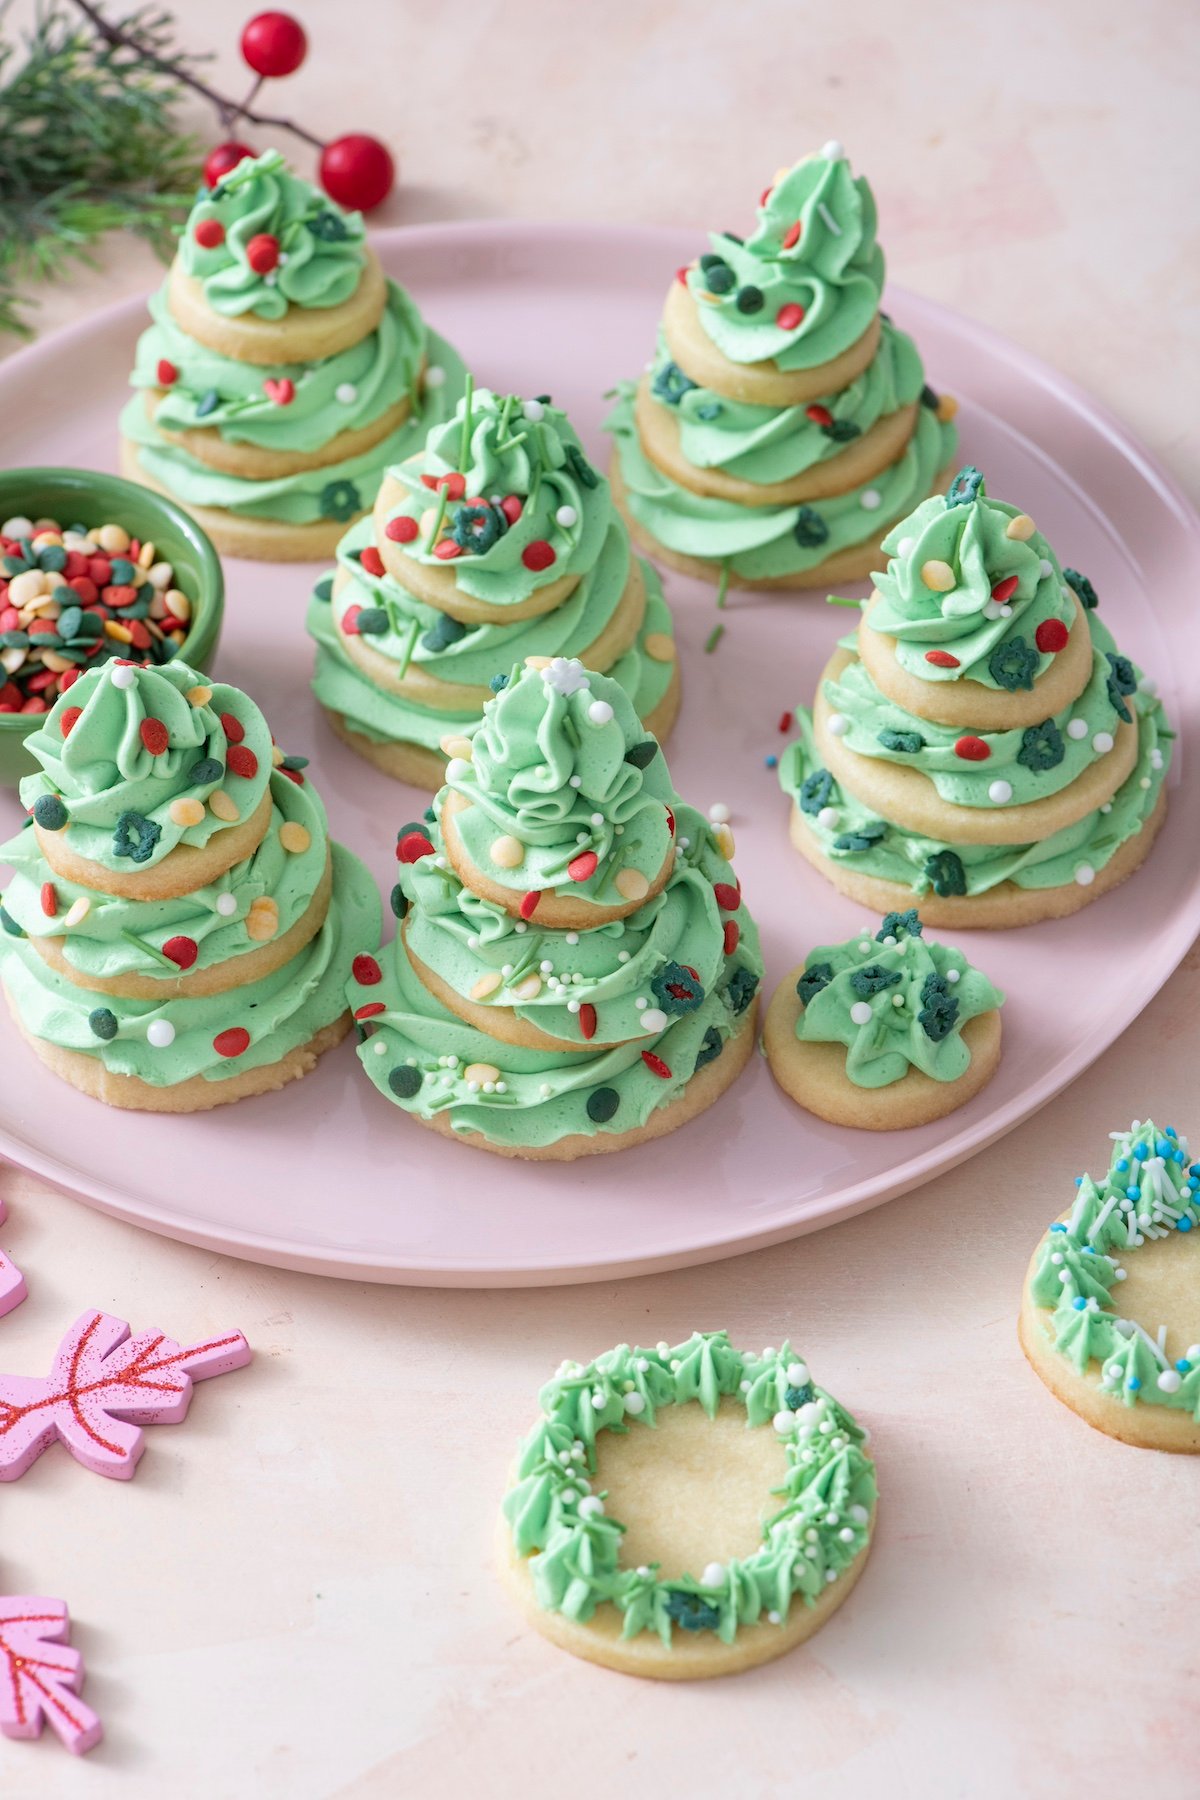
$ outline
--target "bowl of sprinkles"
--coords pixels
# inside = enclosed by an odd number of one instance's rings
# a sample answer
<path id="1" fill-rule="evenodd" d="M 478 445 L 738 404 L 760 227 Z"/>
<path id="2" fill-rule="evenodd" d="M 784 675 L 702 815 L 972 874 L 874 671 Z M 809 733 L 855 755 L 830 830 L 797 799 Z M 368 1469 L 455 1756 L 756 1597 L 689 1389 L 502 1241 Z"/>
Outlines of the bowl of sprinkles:
<path id="1" fill-rule="evenodd" d="M 0 784 L 13 787 L 35 767 L 24 744 L 59 697 L 89 667 L 117 657 L 159 665 L 180 655 L 190 666 L 206 670 L 215 652 L 223 618 L 224 586 L 220 559 L 204 531 L 173 502 L 135 483 L 110 475 L 62 467 L 0 470 Z"/>

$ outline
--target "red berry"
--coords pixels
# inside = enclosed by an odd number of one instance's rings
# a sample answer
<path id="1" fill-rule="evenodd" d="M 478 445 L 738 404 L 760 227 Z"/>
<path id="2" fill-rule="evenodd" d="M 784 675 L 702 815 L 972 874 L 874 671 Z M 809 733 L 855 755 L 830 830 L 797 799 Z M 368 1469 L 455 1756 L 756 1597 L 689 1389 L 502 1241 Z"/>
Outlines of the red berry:
<path id="1" fill-rule="evenodd" d="M 225 228 L 218 219 L 209 218 L 197 222 L 194 233 L 195 241 L 204 249 L 217 248 L 225 239 Z"/>
<path id="2" fill-rule="evenodd" d="M 164 722 L 154 717 L 147 717 L 141 721 L 139 731 L 142 744 L 150 754 L 156 756 L 164 753 L 169 745 L 169 732 Z"/>
<path id="3" fill-rule="evenodd" d="M 991 599 L 999 604 L 1007 603 L 1019 585 L 1019 576 L 1012 575 L 997 582 L 991 589 Z"/>
<path id="4" fill-rule="evenodd" d="M 508 495 L 501 500 L 501 510 L 510 525 L 515 524 L 522 514 L 523 504 L 521 498 L 515 495 Z"/>
<path id="5" fill-rule="evenodd" d="M 714 887 L 714 895 L 720 908 L 727 911 L 736 911 L 740 905 L 741 897 L 738 887 L 727 883 L 716 883 Z"/>
<path id="6" fill-rule="evenodd" d="M 294 73 L 304 61 L 308 47 L 305 31 L 297 19 L 283 12 L 267 11 L 254 16 L 244 28 L 240 43 L 243 58 L 253 71 L 263 77 L 280 78 Z"/>
<path id="7" fill-rule="evenodd" d="M 533 890 L 525 893 L 519 904 L 519 913 L 522 919 L 528 920 L 534 915 L 541 898 L 541 891 Z"/>
<path id="8" fill-rule="evenodd" d="M 780 307 L 776 315 L 776 323 L 781 329 L 788 330 L 796 329 L 805 318 L 805 309 L 796 303 L 787 303 Z"/>
<path id="9" fill-rule="evenodd" d="M 175 964 L 182 970 L 188 969 L 196 962 L 198 954 L 198 945 L 191 937 L 184 935 L 170 937 L 162 946 L 162 954 Z"/>
<path id="10" fill-rule="evenodd" d="M 203 166 L 203 177 L 207 187 L 212 188 L 242 160 L 255 157 L 254 150 L 239 142 L 230 140 L 217 145 L 208 153 Z"/>
<path id="11" fill-rule="evenodd" d="M 1051 618 L 1043 621 L 1037 628 L 1035 635 L 1035 642 L 1038 649 L 1044 653 L 1051 654 L 1061 651 L 1066 645 L 1069 639 L 1069 630 L 1066 624 L 1056 619 Z"/>
<path id="12" fill-rule="evenodd" d="M 648 1050 L 643 1050 L 641 1054 L 642 1060 L 650 1071 L 661 1079 L 671 1079 L 672 1075 L 671 1069 L 660 1057 Z"/>
<path id="13" fill-rule="evenodd" d="M 232 744 L 237 744 L 243 742 L 245 735 L 245 731 L 241 721 L 234 715 L 228 712 L 222 712 L 219 716 L 222 727 L 228 742 Z"/>
<path id="14" fill-rule="evenodd" d="M 44 914 L 49 917 L 55 917 L 57 913 L 57 893 L 54 883 L 50 881 L 44 881 L 41 886 L 40 897 L 41 907 Z"/>
<path id="15" fill-rule="evenodd" d="M 213 1038 L 213 1046 L 219 1055 L 230 1058 L 239 1056 L 250 1046 L 250 1033 L 243 1026 L 225 1029 Z"/>
<path id="16" fill-rule="evenodd" d="M 361 985 L 377 985 L 382 979 L 382 971 L 378 962 L 373 956 L 364 953 L 355 956 L 352 963 L 352 977 Z"/>
<path id="17" fill-rule="evenodd" d="M 333 200 L 344 207 L 368 211 L 379 205 L 391 191 L 395 180 L 395 166 L 391 153 L 378 139 L 362 134 L 348 134 L 328 144 L 321 155 L 318 173 L 322 186 Z"/>
<path id="18" fill-rule="evenodd" d="M 957 740 L 954 747 L 956 755 L 961 759 L 976 762 L 988 760 L 991 754 L 990 748 L 984 740 L 977 736 L 968 734 Z"/>
<path id="19" fill-rule="evenodd" d="M 178 368 L 168 360 L 164 358 L 157 361 L 156 376 L 159 385 L 163 387 L 170 387 L 178 379 Z M 70 572 L 70 554 L 68 560 L 68 572 Z"/>
<path id="20" fill-rule="evenodd" d="M 595 852 L 590 850 L 582 853 L 574 858 L 568 863 L 567 872 L 571 880 L 577 882 L 585 882 L 590 879 L 595 872 L 598 865 L 598 858 Z"/>
<path id="21" fill-rule="evenodd" d="M 293 381 L 289 378 L 265 378 L 263 384 L 264 392 L 271 402 L 278 405 L 289 405 L 295 397 L 295 389 Z"/>
<path id="22" fill-rule="evenodd" d="M 377 577 L 384 575 L 384 567 L 381 556 L 375 547 L 368 545 L 362 551 L 360 557 L 360 565 L 367 574 Z"/>
<path id="23" fill-rule="evenodd" d="M 930 650 L 925 653 L 925 660 L 934 666 L 948 668 L 956 668 L 960 666 L 960 660 L 948 652 L 939 650 Z"/>
<path id="24" fill-rule="evenodd" d="M 589 1040 L 593 1038 L 596 1030 L 597 1018 L 595 1006 L 589 1003 L 582 1003 L 579 1012 L 579 1022 L 582 1036 Z"/>
<path id="25" fill-rule="evenodd" d="M 723 940 L 723 949 L 726 956 L 731 955 L 737 948 L 740 937 L 740 929 L 735 919 L 729 919 L 724 923 Z"/>
<path id="26" fill-rule="evenodd" d="M 405 515 L 400 515 L 388 521 L 385 527 L 385 535 L 390 541 L 403 543 L 412 542 L 417 538 L 419 529 L 417 521 Z"/>
<path id="27" fill-rule="evenodd" d="M 816 403 L 808 405 L 805 409 L 806 416 L 813 422 L 822 427 L 827 427 L 833 423 L 833 415 L 830 410 L 822 405 Z"/>
<path id="28" fill-rule="evenodd" d="M 407 864 L 412 864 L 426 856 L 434 854 L 434 846 L 422 831 L 414 830 L 405 833 L 399 838 L 396 849 L 397 861 Z"/>
<path id="29" fill-rule="evenodd" d="M 75 705 L 65 709 L 61 715 L 60 724 L 62 736 L 67 737 L 81 715 L 83 709 Z"/>
<path id="30" fill-rule="evenodd" d="M 264 276 L 276 268 L 279 262 L 280 248 L 279 240 L 271 233 L 258 233 L 250 239 L 246 248 L 247 261 L 254 272 Z"/>
<path id="31" fill-rule="evenodd" d="M 795 220 L 783 235 L 780 246 L 785 250 L 792 248 L 800 239 L 802 232 L 802 224 L 801 220 Z"/>
<path id="32" fill-rule="evenodd" d="M 243 744 L 234 744 L 228 749 L 226 761 L 229 772 L 245 779 L 252 779 L 258 772 L 258 759 L 254 752 Z"/>
<path id="33" fill-rule="evenodd" d="M 360 1021 L 379 1015 L 387 1010 L 385 1002 L 368 1002 L 355 1009 L 354 1018 Z"/>

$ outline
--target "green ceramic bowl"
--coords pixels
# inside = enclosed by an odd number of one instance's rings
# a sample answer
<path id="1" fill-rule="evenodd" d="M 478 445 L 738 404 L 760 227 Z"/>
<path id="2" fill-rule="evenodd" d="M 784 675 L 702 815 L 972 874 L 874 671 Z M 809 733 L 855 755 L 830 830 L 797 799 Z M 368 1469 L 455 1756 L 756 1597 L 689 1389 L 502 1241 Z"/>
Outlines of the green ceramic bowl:
<path id="1" fill-rule="evenodd" d="M 79 469 L 44 467 L 0 470 L 0 522 L 15 516 L 56 518 L 64 525 L 79 523 L 89 527 L 117 521 L 140 540 L 152 539 L 160 558 L 173 564 L 175 583 L 192 601 L 192 614 L 188 635 L 176 655 L 191 666 L 206 671 L 217 649 L 224 611 L 224 580 L 219 556 L 205 532 L 172 501 L 122 477 Z M 13 787 L 37 766 L 26 747 L 26 739 L 41 723 L 45 715 L 0 714 L 0 785 Z"/>

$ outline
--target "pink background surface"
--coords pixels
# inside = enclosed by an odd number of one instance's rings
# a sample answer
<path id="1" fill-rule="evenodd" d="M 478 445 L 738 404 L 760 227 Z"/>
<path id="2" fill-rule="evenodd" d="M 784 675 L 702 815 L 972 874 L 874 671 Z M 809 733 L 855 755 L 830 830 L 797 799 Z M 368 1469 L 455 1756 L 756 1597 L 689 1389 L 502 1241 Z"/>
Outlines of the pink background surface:
<path id="1" fill-rule="evenodd" d="M 1200 1139 L 1195 1083 L 1200 964 L 1195 953 L 1118 1046 L 1017 1136 L 883 1211 L 778 1249 L 678 1275 L 522 1294 L 454 1294 L 354 1287 L 237 1263 L 140 1234 L 5 1171 L 3 1244 L 30 1276 L 31 1298 L 0 1327 L 4 1364 L 36 1373 L 68 1320 L 87 1303 L 193 1338 L 236 1324 L 260 1352 L 252 1369 L 198 1394 L 186 1427 L 153 1440 L 135 1483 L 102 1485 L 54 1454 L 0 1496 L 0 1588 L 66 1597 L 109 1739 L 82 1767 L 51 1745 L 0 1745 L 0 1782 L 13 1794 L 367 1800 L 439 1793 L 811 1796 L 1076 1796 L 1097 1780 L 1174 1800 L 1197 1790 L 1195 1468 L 1101 1440 L 1057 1406 L 1023 1364 L 1012 1332 L 1021 1272 L 1040 1228 L 1065 1202 L 1072 1172 L 1102 1163 L 1107 1129 L 1149 1112 Z M 1181 400 L 1196 323 L 1194 24 L 1178 4 L 928 5 L 906 19 L 880 0 L 855 7 L 612 4 L 577 19 L 558 4 L 357 7 L 307 5 L 315 54 L 276 100 L 330 133 L 358 124 L 398 136 L 408 182 L 382 223 L 489 213 L 701 225 L 731 221 L 778 163 L 836 133 L 875 184 L 893 277 L 983 318 L 1095 390 L 1196 490 L 1200 443 Z M 490 1576 L 491 1515 L 514 1437 L 531 1418 L 536 1387 L 561 1356 L 723 1324 L 745 1344 L 793 1339 L 874 1431 L 884 1497 L 874 1559 L 852 1601 L 810 1647 L 746 1679 L 678 1692 L 626 1682 L 555 1653 L 514 1617 Z M 121 242 L 102 271 L 47 299 L 46 326 L 152 284 L 153 265 Z M 231 47 L 248 8 L 217 0 L 192 12 L 192 39 Z"/>

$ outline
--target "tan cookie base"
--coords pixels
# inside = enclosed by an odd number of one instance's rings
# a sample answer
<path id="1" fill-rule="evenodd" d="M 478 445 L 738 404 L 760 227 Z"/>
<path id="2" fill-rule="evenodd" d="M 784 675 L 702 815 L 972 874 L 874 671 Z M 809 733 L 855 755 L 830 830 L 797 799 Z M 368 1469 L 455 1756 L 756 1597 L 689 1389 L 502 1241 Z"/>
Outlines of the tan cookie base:
<path id="1" fill-rule="evenodd" d="M 620 1554 L 624 1568 L 657 1563 L 664 1578 L 701 1574 L 706 1563 L 750 1555 L 760 1546 L 762 1522 L 777 1509 L 787 1461 L 770 1424 L 748 1430 L 743 1406 L 725 1398 L 711 1421 L 697 1403 L 680 1403 L 659 1409 L 654 1427 L 634 1423 L 626 1436 L 598 1432 L 595 1490 L 607 1489 L 606 1513 L 628 1526 Z M 839 1579 L 825 1588 L 812 1607 L 797 1595 L 781 1625 L 762 1621 L 739 1630 L 728 1646 L 713 1633 L 674 1630 L 668 1647 L 650 1630 L 622 1640 L 619 1609 L 602 1604 L 585 1624 L 543 1609 L 536 1600 L 529 1558 L 516 1553 L 510 1529 L 502 1517 L 496 1542 L 502 1582 L 534 1629 L 561 1649 L 615 1671 L 660 1680 L 702 1679 L 738 1673 L 779 1657 L 811 1637 L 847 1599 L 867 1562 L 869 1543 Z"/>
<path id="2" fill-rule="evenodd" d="M 164 1002 L 169 999 L 215 995 L 263 979 L 297 955 L 319 931 L 326 918 L 332 886 L 332 862 L 327 855 L 325 870 L 305 912 L 282 935 L 217 965 L 192 970 L 172 976 L 164 972 L 161 978 L 130 974 L 105 978 L 86 975 L 74 966 L 63 953 L 61 938 L 29 937 L 30 944 L 48 966 L 78 988 L 121 998 Z"/>
<path id="3" fill-rule="evenodd" d="M 167 291 L 168 306 L 175 321 L 186 334 L 216 353 L 237 361 L 260 366 L 314 362 L 334 355 L 358 343 L 378 327 L 387 303 L 387 283 L 374 252 L 368 248 L 357 290 L 345 301 L 333 307 L 311 308 L 291 306 L 280 320 L 267 320 L 250 313 L 228 318 L 208 305 L 199 281 L 185 273 L 177 260 L 170 267 Z"/>
<path id="4" fill-rule="evenodd" d="M 222 556 L 281 563 L 331 560 L 345 532 L 363 513 L 342 520 L 320 519 L 301 524 L 237 514 L 226 509 L 187 503 L 167 485 L 155 479 L 141 463 L 138 446 L 122 436 L 119 446 L 119 466 L 122 476 L 173 500 L 204 530 Z"/>
<path id="5" fill-rule="evenodd" d="M 876 592 L 858 627 L 858 653 L 865 669 L 880 693 L 904 710 L 933 723 L 977 731 L 1009 730 L 1039 724 L 1066 709 L 1080 696 L 1092 677 L 1093 649 L 1084 608 L 1075 596 L 1076 611 L 1067 644 L 1030 690 L 997 690 L 968 678 L 952 682 L 926 682 L 906 671 L 895 658 L 896 639 L 872 629 L 868 623 L 879 597 Z"/>
<path id="6" fill-rule="evenodd" d="M 279 479 L 335 464 L 365 453 L 400 427 L 411 410 L 407 394 L 368 424 L 339 432 L 319 448 L 310 452 L 269 450 L 250 442 L 223 437 L 218 428 L 203 426 L 174 431 L 155 423 L 160 438 L 178 447 L 205 466 L 236 477 L 258 481 Z M 147 390 L 144 398 L 146 413 L 153 423 L 164 390 Z"/>
<path id="7" fill-rule="evenodd" d="M 645 904 L 664 888 L 676 864 L 673 842 L 659 871 L 639 898 L 608 905 L 600 905 L 570 898 L 570 881 L 560 890 L 544 889 L 534 915 L 537 929 L 588 930 L 628 916 Z M 446 795 L 441 814 L 442 835 L 447 856 L 460 880 L 477 895 L 500 906 L 515 918 L 521 918 L 520 905 L 525 890 L 518 891 L 488 878 L 471 863 L 459 838 L 454 816 L 470 807 L 471 802 L 453 790 Z"/>
<path id="8" fill-rule="evenodd" d="M 882 331 L 878 313 L 860 338 L 837 357 L 814 368 L 782 371 L 773 360 L 742 364 L 731 362 L 708 336 L 699 317 L 698 304 L 687 285 L 673 279 L 663 309 L 663 328 L 669 352 L 684 374 L 698 384 L 734 400 L 773 407 L 796 405 L 837 394 L 866 369 L 877 351 Z"/>
<path id="9" fill-rule="evenodd" d="M 403 741 L 376 741 L 355 730 L 344 717 L 327 708 L 322 708 L 331 729 L 347 747 L 383 773 L 398 781 L 435 793 L 445 782 L 446 758 L 440 753 Z M 660 702 L 643 720 L 647 730 L 655 736 L 661 745 L 665 743 L 677 720 L 681 702 L 681 681 L 677 662 L 668 688 Z"/>
<path id="10" fill-rule="evenodd" d="M 341 1041 L 351 1029 L 352 1021 L 349 1011 L 316 1033 L 308 1043 L 290 1051 L 277 1062 L 241 1072 L 216 1082 L 197 1075 L 168 1088 L 154 1087 L 136 1077 L 110 1073 L 97 1057 L 61 1048 L 27 1033 L 6 992 L 10 1011 L 22 1036 L 50 1071 L 89 1096 L 117 1109 L 179 1114 L 206 1111 L 245 1098 L 277 1090 L 311 1072 L 321 1055 Z"/>
<path id="11" fill-rule="evenodd" d="M 913 1068 L 900 1080 L 880 1089 L 859 1088 L 846 1074 L 847 1050 L 841 1043 L 799 1041 L 794 1033 L 802 1008 L 795 986 L 805 970 L 800 963 L 785 977 L 773 995 L 766 1014 L 763 1039 L 767 1060 L 777 1085 L 802 1108 L 833 1124 L 875 1131 L 909 1129 L 951 1114 L 978 1094 L 995 1073 L 1001 1054 L 1001 1019 L 996 1008 L 967 1021 L 960 1034 L 972 1057 L 965 1073 L 953 1082 L 940 1082 Z"/>
<path id="12" fill-rule="evenodd" d="M 446 1009 L 480 1032 L 500 1043 L 525 1048 L 567 1053 L 594 1054 L 616 1047 L 616 1043 L 597 1038 L 589 1041 L 573 1041 L 554 1037 L 518 1014 L 514 1008 L 506 1005 L 489 1005 L 461 996 L 440 976 L 416 955 L 408 942 L 407 929 L 401 927 L 408 962 L 426 990 Z"/>
<path id="13" fill-rule="evenodd" d="M 838 649 L 819 678 L 813 709 L 814 737 L 823 762 L 840 786 L 876 813 L 907 830 L 952 845 L 1019 845 L 1038 842 L 1081 820 L 1112 799 L 1135 768 L 1139 737 L 1136 723 L 1118 723 L 1112 751 L 1088 764 L 1072 783 L 1040 799 L 1018 804 L 969 807 L 947 801 L 939 795 L 932 779 L 916 768 L 858 754 L 827 729 L 831 710 L 824 683 L 837 678 L 853 659 L 849 652 Z"/>
<path id="14" fill-rule="evenodd" d="M 1128 1405 L 1100 1389 L 1100 1365 L 1093 1360 L 1082 1375 L 1053 1344 L 1050 1312 L 1034 1304 L 1029 1285 L 1037 1258 L 1036 1251 L 1026 1277 L 1018 1323 L 1019 1342 L 1030 1364 L 1051 1392 L 1089 1425 L 1111 1437 L 1133 1446 L 1200 1455 L 1200 1424 L 1186 1411 L 1150 1404 Z M 1172 1234 L 1119 1255 L 1128 1277 L 1114 1292 L 1122 1316 L 1136 1319 L 1155 1337 L 1161 1324 L 1168 1325 L 1167 1352 L 1176 1361 L 1200 1337 L 1200 1234 Z"/>
<path id="15" fill-rule="evenodd" d="M 614 1153 L 670 1134 L 704 1112 L 731 1086 L 748 1062 L 755 1045 L 757 1002 L 748 1009 L 734 1034 L 727 1041 L 722 1054 L 691 1077 L 683 1091 L 672 1101 L 656 1110 L 644 1125 L 619 1133 L 597 1131 L 595 1135 L 572 1134 L 545 1146 L 521 1146 L 493 1141 L 479 1132 L 460 1132 L 453 1129 L 449 1111 L 426 1119 L 415 1113 L 409 1115 L 419 1124 L 468 1147 L 512 1159 L 531 1161 L 572 1162 L 587 1156 Z"/>
<path id="16" fill-rule="evenodd" d="M 675 410 L 653 399 L 649 375 L 644 375 L 638 385 L 635 402 L 635 418 L 642 448 L 649 461 L 680 486 L 695 493 L 751 507 L 788 505 L 838 496 L 863 483 L 896 461 L 904 452 L 915 426 L 918 406 L 915 402 L 883 418 L 838 454 L 807 469 L 786 482 L 756 483 L 729 474 L 719 467 L 701 467 L 690 463 L 682 451 L 680 428 Z"/>
<path id="17" fill-rule="evenodd" d="M 252 854 L 266 834 L 272 815 L 272 802 L 268 786 L 253 814 L 241 823 L 221 829 L 202 847 L 180 844 L 154 865 L 144 868 L 130 862 L 129 873 L 113 871 L 85 857 L 76 855 L 70 848 L 70 825 L 60 832 L 47 831 L 35 822 L 33 827 L 40 850 L 55 874 L 91 889 L 133 900 L 163 900 L 184 896 L 209 883 Z"/>
<path id="18" fill-rule="evenodd" d="M 567 574 L 535 589 L 525 600 L 508 604 L 493 604 L 459 590 L 455 561 L 427 565 L 406 554 L 403 548 L 386 536 L 385 527 L 388 518 L 409 495 L 409 489 L 389 474 L 383 481 L 374 505 L 375 542 L 386 570 L 409 594 L 464 624 L 514 623 L 544 615 L 556 609 L 570 596 L 582 577 Z M 436 512 L 440 497 L 432 490 L 429 495 L 430 508 Z"/>
<path id="19" fill-rule="evenodd" d="M 896 522 L 895 518 L 880 521 L 877 534 L 864 543 L 847 547 L 807 570 L 776 577 L 746 578 L 730 568 L 728 588 L 734 591 L 794 591 L 823 590 L 867 579 L 884 559 L 881 544 Z M 654 560 L 687 576 L 720 586 L 723 561 L 693 557 L 666 548 L 635 518 L 630 509 L 625 484 L 619 466 L 619 452 L 615 452 L 608 473 L 613 498 L 637 546 Z M 943 493 L 954 471 L 949 464 L 935 476 L 930 494 Z"/>
<path id="20" fill-rule="evenodd" d="M 882 914 L 916 905 L 925 924 L 936 929 L 1007 929 L 1070 916 L 1101 897 L 1134 874 L 1148 855 L 1166 813 L 1165 787 L 1141 830 L 1123 844 L 1086 887 L 1075 882 L 1045 889 L 1024 888 L 1008 880 L 977 896 L 938 896 L 931 890 L 918 899 L 911 887 L 867 875 L 849 865 L 825 856 L 798 807 L 793 804 L 789 836 L 794 847 L 841 892 L 874 913 Z"/>

